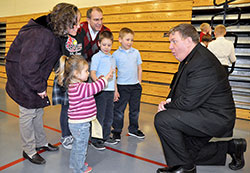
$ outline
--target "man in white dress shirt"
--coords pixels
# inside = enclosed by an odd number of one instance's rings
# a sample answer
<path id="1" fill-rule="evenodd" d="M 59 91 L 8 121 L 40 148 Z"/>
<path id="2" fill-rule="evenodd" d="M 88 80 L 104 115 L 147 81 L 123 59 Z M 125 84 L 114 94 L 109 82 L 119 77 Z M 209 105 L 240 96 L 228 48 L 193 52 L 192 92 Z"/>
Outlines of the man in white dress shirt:
<path id="1" fill-rule="evenodd" d="M 225 69 L 228 73 L 229 74 L 233 72 L 236 60 L 235 52 L 233 43 L 230 41 L 225 39 L 226 29 L 224 25 L 218 25 L 215 27 L 214 34 L 217 40 L 215 40 L 210 43 L 209 42 L 208 48 L 218 59 L 225 68 Z M 228 68 L 232 63 L 232 67 L 230 71 L 231 72 L 228 72 Z"/>

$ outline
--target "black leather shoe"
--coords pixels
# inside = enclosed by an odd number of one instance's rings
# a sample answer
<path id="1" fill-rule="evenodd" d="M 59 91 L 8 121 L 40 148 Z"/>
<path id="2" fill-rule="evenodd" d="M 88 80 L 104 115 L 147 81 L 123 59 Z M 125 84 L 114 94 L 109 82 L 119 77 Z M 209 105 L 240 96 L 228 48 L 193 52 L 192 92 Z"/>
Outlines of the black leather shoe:
<path id="1" fill-rule="evenodd" d="M 174 167 L 169 167 L 159 168 L 157 171 L 157 173 L 165 173 L 169 171 L 173 171 L 179 168 L 181 166 L 172 166 Z"/>
<path id="2" fill-rule="evenodd" d="M 196 166 L 195 166 L 191 169 L 186 169 L 180 166 L 176 166 L 172 167 L 160 168 L 157 170 L 157 173 L 196 173 Z"/>
<path id="3" fill-rule="evenodd" d="M 229 153 L 232 158 L 232 162 L 228 165 L 230 169 L 234 170 L 238 170 L 244 167 L 245 163 L 244 158 L 244 152 L 245 152 L 247 147 L 247 143 L 245 139 L 241 138 L 239 139 L 234 139 L 230 140 L 228 145 L 230 153 Z"/>
<path id="4" fill-rule="evenodd" d="M 37 151 L 42 150 L 51 151 L 55 151 L 59 150 L 59 147 L 51 144 L 49 143 L 48 142 L 48 146 L 44 146 L 36 148 Z"/>
<path id="5" fill-rule="evenodd" d="M 43 159 L 37 152 L 36 154 L 31 157 L 33 158 L 30 158 L 23 150 L 23 156 L 24 158 L 29 160 L 31 162 L 37 164 L 45 164 L 46 163 L 45 159 Z"/>
<path id="6" fill-rule="evenodd" d="M 196 173 L 196 166 L 194 166 L 194 167 L 190 169 L 186 169 L 182 167 L 180 167 L 177 169 L 173 171 L 167 171 L 167 173 Z"/>

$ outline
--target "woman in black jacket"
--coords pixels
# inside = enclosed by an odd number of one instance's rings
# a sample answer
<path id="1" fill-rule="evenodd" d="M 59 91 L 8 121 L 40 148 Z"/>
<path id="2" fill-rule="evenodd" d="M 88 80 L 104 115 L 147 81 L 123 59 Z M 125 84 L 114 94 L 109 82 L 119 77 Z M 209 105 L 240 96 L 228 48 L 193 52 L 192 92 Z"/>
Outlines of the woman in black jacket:
<path id="1" fill-rule="evenodd" d="M 24 26 L 20 30 L 12 44 L 6 57 L 6 67 L 7 79 L 6 90 L 9 96 L 19 105 L 20 113 L 20 130 L 23 148 L 23 156 L 35 164 L 43 164 L 46 162 L 37 152 L 37 150 L 44 149 L 48 151 L 55 151 L 59 148 L 47 142 L 45 133 L 43 127 L 43 121 L 42 117 L 44 112 L 43 108 L 51 104 L 47 96 L 46 89 L 47 91 L 47 81 L 54 65 L 61 56 L 60 44 L 59 37 L 62 36 L 67 35 L 70 29 L 78 30 L 80 19 L 80 12 L 77 7 L 71 4 L 63 3 L 58 3 L 49 14 L 38 18 L 36 20 L 32 19 Z"/>

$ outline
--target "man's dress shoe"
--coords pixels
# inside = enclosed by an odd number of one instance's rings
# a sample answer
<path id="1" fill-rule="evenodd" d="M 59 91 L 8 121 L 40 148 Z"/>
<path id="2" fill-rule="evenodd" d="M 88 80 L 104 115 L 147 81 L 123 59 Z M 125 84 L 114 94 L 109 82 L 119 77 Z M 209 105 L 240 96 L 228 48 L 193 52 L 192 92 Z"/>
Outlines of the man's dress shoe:
<path id="1" fill-rule="evenodd" d="M 44 146 L 36 148 L 37 151 L 42 150 L 51 151 L 55 151 L 59 150 L 59 147 L 51 144 L 49 143 L 48 142 L 48 146 Z"/>
<path id="2" fill-rule="evenodd" d="M 232 162 L 230 163 L 229 164 L 229 168 L 233 170 L 238 170 L 244 167 L 245 163 L 244 158 L 244 152 L 245 152 L 247 147 L 247 143 L 245 139 L 241 138 L 239 139 L 233 139 L 229 141 L 229 145 L 227 146 L 232 147 L 229 150 L 234 152 L 230 153 L 229 153 L 232 158 Z"/>
<path id="3" fill-rule="evenodd" d="M 169 167 L 159 168 L 157 171 L 157 173 L 165 173 L 165 172 L 174 170 L 178 168 L 179 168 L 179 166 L 175 166 L 173 167 Z"/>
<path id="4" fill-rule="evenodd" d="M 36 154 L 31 157 L 33 158 L 30 158 L 23 150 L 23 156 L 24 158 L 29 160 L 31 162 L 37 164 L 45 164 L 46 162 L 37 152 Z"/>
<path id="5" fill-rule="evenodd" d="M 173 166 L 175 167 L 171 167 L 159 168 L 157 171 L 157 173 L 196 173 L 196 166 L 195 166 L 191 169 L 186 169 L 180 166 Z"/>

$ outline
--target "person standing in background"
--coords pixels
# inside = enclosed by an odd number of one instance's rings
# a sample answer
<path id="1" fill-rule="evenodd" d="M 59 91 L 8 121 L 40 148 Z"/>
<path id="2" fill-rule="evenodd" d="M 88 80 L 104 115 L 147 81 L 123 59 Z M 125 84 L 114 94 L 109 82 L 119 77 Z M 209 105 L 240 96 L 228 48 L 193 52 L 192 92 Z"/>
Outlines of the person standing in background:
<path id="1" fill-rule="evenodd" d="M 69 56 L 72 55 L 81 55 L 87 60 L 90 65 L 91 61 L 91 57 L 99 51 L 98 40 L 100 32 L 106 30 L 111 31 L 103 25 L 103 13 L 100 7 L 93 7 L 88 9 L 86 14 L 87 18 L 87 21 L 81 23 L 76 35 L 72 34 L 72 33 L 66 37 L 63 38 L 61 44 L 63 52 L 63 55 Z M 63 147 L 67 149 L 71 149 L 73 140 L 68 125 L 68 109 L 69 107 L 67 91 L 65 88 L 58 85 L 55 77 L 53 86 L 52 99 L 53 105 L 61 104 L 60 122 L 62 133 L 61 142 Z"/>
<path id="2" fill-rule="evenodd" d="M 209 34 L 211 36 L 212 31 L 211 26 L 207 23 L 202 23 L 200 26 L 200 31 L 201 29 L 200 36 L 200 42 L 201 42 L 204 35 Z"/>
<path id="3" fill-rule="evenodd" d="M 91 59 L 93 55 L 99 51 L 98 41 L 100 32 L 105 31 L 110 31 L 110 29 L 103 25 L 103 12 L 101 8 L 97 7 L 93 7 L 87 10 L 87 21 L 80 24 L 80 27 L 79 32 L 83 32 L 84 34 L 84 55 L 83 55 L 90 64 L 91 60 Z"/>
<path id="4" fill-rule="evenodd" d="M 226 27 L 223 25 L 217 25 L 215 28 L 214 33 L 216 40 L 212 41 L 208 46 L 208 49 L 217 57 L 220 62 L 224 67 L 227 73 L 227 74 L 231 74 L 234 70 L 234 68 L 236 61 L 235 51 L 233 43 L 230 41 L 225 39 L 226 31 Z M 232 64 L 231 70 L 229 71 L 228 72 L 229 65 L 230 65 Z"/>
<path id="5" fill-rule="evenodd" d="M 63 147 L 67 149 L 71 149 L 72 148 L 73 138 L 69 129 L 68 124 L 68 110 L 69 106 L 68 101 L 67 89 L 63 86 L 58 85 L 56 75 L 53 83 L 52 98 L 52 104 L 54 105 L 61 104 L 60 123 L 62 135 L 61 138 L 61 143 Z M 77 14 L 77 24 L 72 28 L 70 28 L 68 34 L 60 38 L 60 42 L 62 53 L 62 55 L 70 56 L 73 55 L 83 55 L 83 50 L 84 42 L 83 37 L 84 37 L 83 33 L 81 33 L 77 32 L 80 26 L 81 13 L 78 9 Z M 56 69 L 57 71 L 59 64 L 59 60 L 54 68 L 56 72 Z"/>
<path id="6" fill-rule="evenodd" d="M 208 45 L 212 40 L 212 36 L 208 34 L 207 34 L 203 36 L 201 42 L 200 41 L 201 45 L 203 45 L 204 47 L 208 47 Z"/>

